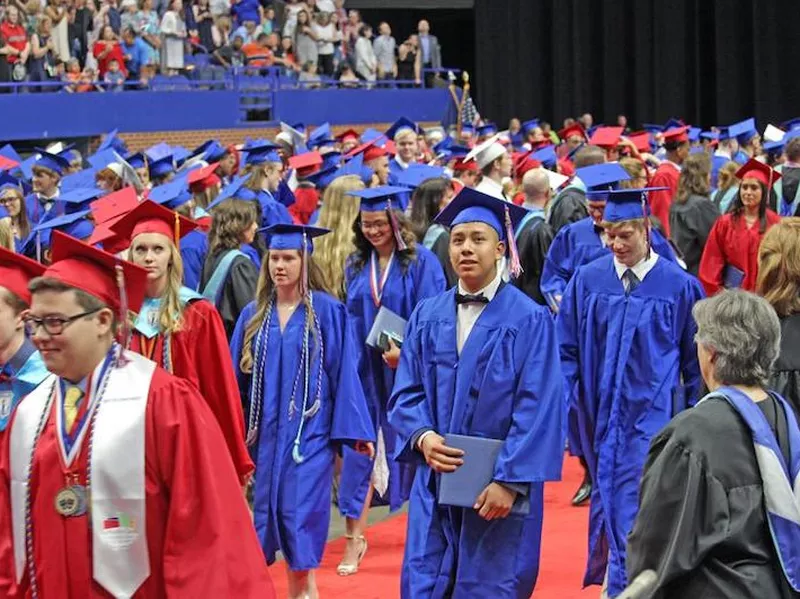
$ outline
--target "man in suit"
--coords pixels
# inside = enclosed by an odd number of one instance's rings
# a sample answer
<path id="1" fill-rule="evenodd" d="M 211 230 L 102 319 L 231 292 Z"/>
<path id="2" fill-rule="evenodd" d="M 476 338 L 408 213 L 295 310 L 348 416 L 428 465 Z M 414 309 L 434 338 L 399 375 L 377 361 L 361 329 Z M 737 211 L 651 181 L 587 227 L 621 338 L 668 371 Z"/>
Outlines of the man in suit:
<path id="1" fill-rule="evenodd" d="M 423 69 L 442 69 L 441 48 L 437 37 L 430 34 L 430 25 L 428 21 L 423 19 L 418 23 L 418 33 L 422 55 Z M 424 76 L 425 78 L 425 87 L 429 88 L 433 86 L 433 81 L 437 73 L 426 72 Z"/>

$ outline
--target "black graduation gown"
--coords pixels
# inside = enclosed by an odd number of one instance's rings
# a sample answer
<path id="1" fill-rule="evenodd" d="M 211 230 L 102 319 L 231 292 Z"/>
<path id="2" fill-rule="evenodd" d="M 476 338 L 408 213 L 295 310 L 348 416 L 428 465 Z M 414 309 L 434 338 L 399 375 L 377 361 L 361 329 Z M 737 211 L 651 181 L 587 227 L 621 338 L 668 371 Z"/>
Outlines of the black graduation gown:
<path id="1" fill-rule="evenodd" d="M 514 282 L 519 289 L 540 305 L 548 305 L 540 289 L 540 281 L 547 253 L 554 237 L 553 229 L 540 218 L 531 218 L 525 225 L 517 238 L 517 243 L 520 260 L 523 271 Z"/>
<path id="2" fill-rule="evenodd" d="M 680 252 L 686 264 L 687 271 L 696 276 L 698 275 L 700 260 L 712 227 L 720 215 L 719 208 L 707 197 L 696 195 L 690 195 L 685 203 L 672 202 L 670 209 L 670 230 L 672 240 Z"/>
<path id="3" fill-rule="evenodd" d="M 585 218 L 589 215 L 586 205 L 586 194 L 578 188 L 568 188 L 557 195 L 549 207 L 547 221 L 553 231 L 554 236 L 563 227 L 571 223 L 576 222 Z"/>
<path id="4" fill-rule="evenodd" d="M 769 382 L 769 387 L 783 396 L 794 408 L 796 414 L 800 420 L 800 350 L 800 314 L 794 314 L 780 320 L 782 332 L 780 353 L 773 369 L 773 373 Z"/>
<path id="5" fill-rule="evenodd" d="M 230 341 L 239 316 L 247 304 L 254 300 L 259 273 L 257 268 L 250 259 L 244 256 L 238 256 L 233 261 L 219 296 L 216 306 L 222 318 L 228 341 Z M 208 255 L 204 264 L 199 289 L 203 290 L 215 271 L 217 266 L 226 252 L 225 250 L 219 250 L 212 254 Z"/>
<path id="6" fill-rule="evenodd" d="M 787 599 L 800 597 L 789 586 L 781 570 L 768 527 L 761 480 L 750 430 L 732 406 L 722 399 L 709 399 L 675 417 L 652 442 L 641 483 L 639 512 L 633 529 L 628 539 L 627 562 L 629 582 L 646 569 L 654 569 L 658 575 L 658 589 L 653 599 L 692 598 L 715 599 Z"/>

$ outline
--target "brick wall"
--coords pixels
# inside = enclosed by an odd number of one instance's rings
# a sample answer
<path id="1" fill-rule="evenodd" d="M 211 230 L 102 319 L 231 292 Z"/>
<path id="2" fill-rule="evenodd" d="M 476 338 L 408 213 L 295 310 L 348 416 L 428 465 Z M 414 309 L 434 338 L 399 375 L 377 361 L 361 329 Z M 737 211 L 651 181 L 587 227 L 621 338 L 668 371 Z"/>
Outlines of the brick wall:
<path id="1" fill-rule="evenodd" d="M 195 148 L 208 139 L 217 139 L 224 145 L 244 143 L 245 138 L 264 138 L 273 139 L 281 129 L 274 128 L 259 128 L 211 130 L 176 131 L 141 133 L 120 133 L 119 135 L 126 143 L 131 152 L 140 151 L 161 142 L 165 142 L 171 145 L 182 146 L 188 149 Z M 390 124 L 383 123 L 347 126 L 349 125 L 333 126 L 334 135 L 352 128 L 360 133 L 369 127 L 382 131 L 387 129 Z M 99 137 L 92 144 L 93 151 L 100 142 Z M 422 127 L 434 126 L 434 123 L 421 123 Z"/>

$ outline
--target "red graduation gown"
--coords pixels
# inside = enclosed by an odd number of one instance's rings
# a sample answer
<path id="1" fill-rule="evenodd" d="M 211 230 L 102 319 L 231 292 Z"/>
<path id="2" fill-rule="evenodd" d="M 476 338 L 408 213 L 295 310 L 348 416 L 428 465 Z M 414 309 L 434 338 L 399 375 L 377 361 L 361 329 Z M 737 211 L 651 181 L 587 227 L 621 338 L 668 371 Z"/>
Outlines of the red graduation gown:
<path id="1" fill-rule="evenodd" d="M 172 373 L 187 380 L 196 387 L 211 409 L 221 428 L 240 481 L 242 485 L 255 468 L 245 444 L 244 419 L 241 399 L 230 356 L 227 338 L 221 318 L 215 307 L 209 301 L 195 299 L 185 306 L 182 329 L 172 335 L 171 344 Z M 163 368 L 163 335 L 157 336 L 152 356 L 144 351 L 142 345 L 143 336 L 135 330 L 130 349 L 151 359 Z"/>
<path id="2" fill-rule="evenodd" d="M 156 368 L 150 387 L 145 417 L 145 458 L 146 528 L 151 574 L 134 595 L 134 599 L 195 599 L 204 597 L 265 599 L 275 595 L 239 482 L 223 447 L 225 442 L 212 413 L 192 385 Z M 40 599 L 98 599 L 112 597 L 92 579 L 92 540 L 88 515 L 65 519 L 54 510 L 54 498 L 65 483 L 65 470 L 59 451 L 54 412 L 52 408 L 48 421 L 36 447 L 31 480 L 32 514 L 36 573 Z M 0 461 L 0 527 L 0 598 L 29 599 L 31 595 L 27 570 L 19 587 L 15 587 L 10 521 L 8 444 Z M 73 468 L 85 485 L 88 443 L 84 443 Z"/>
<path id="3" fill-rule="evenodd" d="M 759 221 L 748 228 L 743 217 L 736 218 L 730 213 L 724 215 L 717 220 L 711 230 L 700 262 L 698 276 L 708 297 L 722 290 L 723 282 L 723 272 L 726 265 L 730 264 L 743 271 L 745 275 L 741 288 L 750 292 L 755 289 L 758 270 L 758 249 L 764 234 L 759 232 Z M 766 213 L 767 229 L 781 220 L 779 215 L 768 209 Z"/>
<path id="4" fill-rule="evenodd" d="M 649 192 L 649 198 L 652 214 L 658 218 L 663 228 L 666 237 L 670 238 L 669 217 L 671 202 L 677 191 L 680 172 L 676 166 L 670 162 L 664 161 L 658 167 L 649 185 L 651 187 L 667 187 L 667 190 Z"/>

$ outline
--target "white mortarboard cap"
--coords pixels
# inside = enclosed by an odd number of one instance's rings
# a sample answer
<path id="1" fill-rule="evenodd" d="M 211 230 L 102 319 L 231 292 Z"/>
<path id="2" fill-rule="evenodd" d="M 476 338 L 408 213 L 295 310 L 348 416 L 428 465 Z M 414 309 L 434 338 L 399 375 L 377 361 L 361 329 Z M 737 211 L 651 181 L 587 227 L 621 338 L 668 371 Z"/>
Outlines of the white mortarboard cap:
<path id="1" fill-rule="evenodd" d="M 552 171 L 552 170 L 543 168 L 548 178 L 551 190 L 556 191 L 570 178 L 562 174 Z"/>
<path id="2" fill-rule="evenodd" d="M 490 164 L 499 157 L 506 153 L 505 147 L 499 143 L 499 133 L 495 135 L 478 145 L 465 157 L 464 161 L 467 162 L 472 159 L 475 159 L 480 169 L 484 168 Z"/>
<path id="3" fill-rule="evenodd" d="M 769 142 L 774 142 L 781 141 L 786 133 L 783 130 L 771 124 L 768 124 L 764 132 L 764 141 Z"/>

